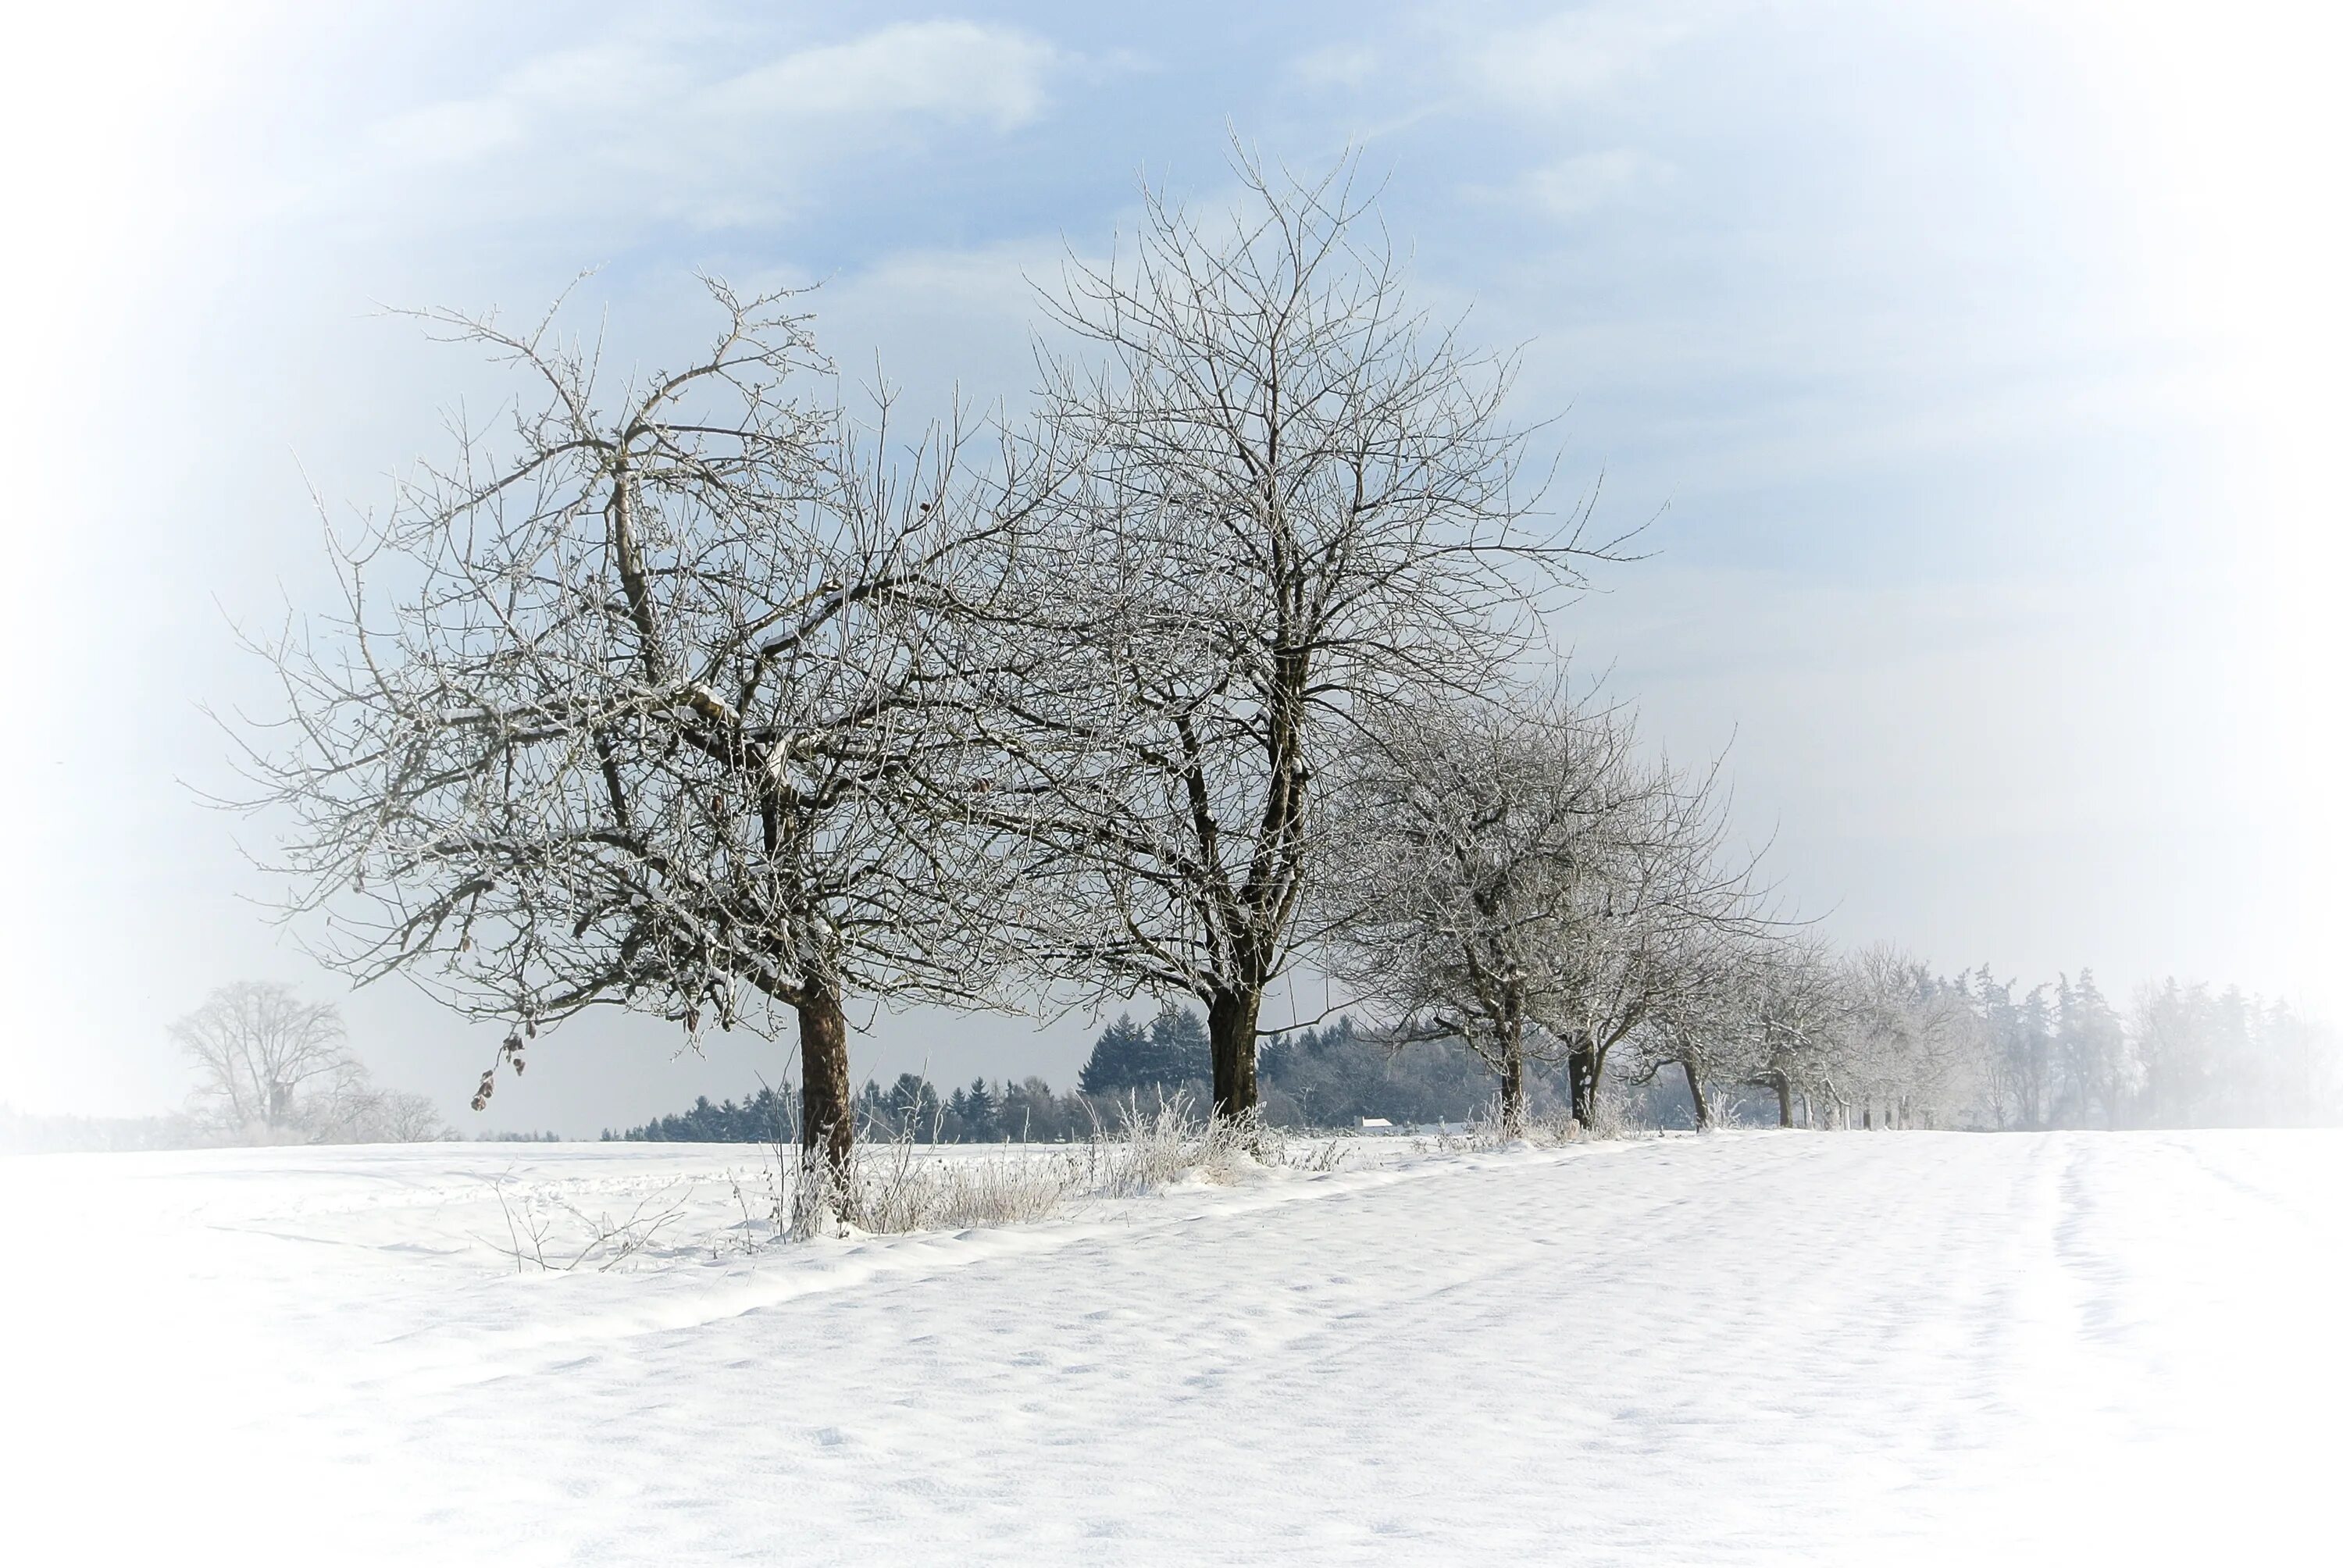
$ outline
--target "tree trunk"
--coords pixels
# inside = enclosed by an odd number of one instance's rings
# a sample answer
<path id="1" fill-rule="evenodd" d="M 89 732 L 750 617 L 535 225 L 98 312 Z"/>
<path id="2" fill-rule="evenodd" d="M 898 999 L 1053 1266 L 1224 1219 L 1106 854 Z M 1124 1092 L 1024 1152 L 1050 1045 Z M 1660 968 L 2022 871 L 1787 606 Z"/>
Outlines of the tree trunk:
<path id="1" fill-rule="evenodd" d="M 1584 1129 L 1592 1129 L 1598 1070 L 1597 1059 L 1592 1038 L 1582 1033 L 1571 1037 L 1566 1058 L 1566 1070 L 1570 1094 L 1572 1117 Z"/>
<path id="2" fill-rule="evenodd" d="M 840 998 L 827 982 L 811 981 L 797 1008 L 803 1081 L 803 1141 L 808 1160 L 824 1152 L 834 1169 L 842 1171 L 851 1155 L 854 1136 L 847 1023 Z"/>
<path id="3" fill-rule="evenodd" d="M 1711 1125 L 1711 1112 L 1701 1082 L 1696 1066 L 1689 1059 L 1678 1062 L 1693 1104 L 1695 1131 L 1707 1131 Z"/>
<path id="4" fill-rule="evenodd" d="M 1213 1114 L 1216 1119 L 1249 1113 L 1258 1108 L 1256 1032 L 1261 996 L 1257 993 L 1224 993 L 1208 1000 L 1207 1020 L 1213 1068 Z"/>
<path id="5" fill-rule="evenodd" d="M 1787 1129 L 1794 1126 L 1791 1087 L 1785 1074 L 1776 1074 L 1774 1085 L 1777 1095 L 1778 1126 Z"/>
<path id="6" fill-rule="evenodd" d="M 1524 1090 L 1524 1066 L 1520 1026 L 1516 1021 L 1502 1037 L 1500 1087 L 1501 1131 L 1507 1140 L 1523 1138 L 1528 1130 Z"/>

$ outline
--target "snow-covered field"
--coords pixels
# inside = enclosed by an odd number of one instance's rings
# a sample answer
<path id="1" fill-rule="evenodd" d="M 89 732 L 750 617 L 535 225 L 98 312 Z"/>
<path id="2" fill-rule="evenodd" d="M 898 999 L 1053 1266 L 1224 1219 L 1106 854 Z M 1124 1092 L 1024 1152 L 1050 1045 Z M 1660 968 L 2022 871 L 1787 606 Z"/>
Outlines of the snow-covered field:
<path id="1" fill-rule="evenodd" d="M 1709 1562 L 2327 1562 L 2343 1559 L 2335 1490 L 2343 1378 L 2343 1133 L 2208 1132 L 2168 1135 L 1740 1134 L 1466 1155 L 1373 1146 L 1331 1174 L 1272 1171 L 1228 1187 L 1190 1186 L 1025 1228 L 749 1248 L 729 1175 L 757 1180 L 759 1150 L 655 1145 L 464 1145 L 0 1160 L 6 1311 L 5 1553 L 30 1563 Z M 516 1271 L 506 1211 L 628 1215 L 683 1204 L 652 1247 L 608 1271 Z"/>

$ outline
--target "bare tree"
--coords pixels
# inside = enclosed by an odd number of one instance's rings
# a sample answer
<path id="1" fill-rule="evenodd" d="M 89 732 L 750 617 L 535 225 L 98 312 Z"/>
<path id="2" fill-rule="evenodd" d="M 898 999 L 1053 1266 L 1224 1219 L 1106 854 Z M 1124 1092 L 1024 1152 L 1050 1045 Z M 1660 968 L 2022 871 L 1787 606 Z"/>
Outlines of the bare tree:
<path id="1" fill-rule="evenodd" d="M 353 1056 L 335 1071 L 322 1077 L 297 1103 L 294 1127 L 307 1141 L 327 1143 L 428 1141 L 441 1138 L 447 1130 L 428 1096 L 386 1089 L 376 1083 L 367 1067 Z"/>
<path id="2" fill-rule="evenodd" d="M 381 1092 L 372 1109 L 367 1131 L 381 1141 L 409 1142 L 436 1141 L 448 1133 L 433 1102 L 426 1095 L 395 1091 Z"/>
<path id="3" fill-rule="evenodd" d="M 363 981 L 401 971 L 465 1012 L 513 1025 L 473 1104 L 478 1108 L 539 1029 L 593 1005 L 627 1006 L 700 1030 L 793 1017 L 801 1057 L 806 1145 L 843 1162 L 852 1140 L 846 1003 L 854 996 L 970 999 L 987 978 L 975 930 L 1002 862 L 955 825 L 956 805 L 984 772 L 965 739 L 962 614 L 980 608 L 1016 523 L 1017 447 L 989 483 L 969 477 L 958 428 L 896 451 L 882 391 L 871 431 L 797 388 L 823 367 L 789 297 L 742 297 L 709 283 L 723 321 L 711 347 L 682 367 L 624 379 L 605 374 L 599 347 L 559 335 L 554 314 L 527 331 L 452 314 L 427 317 L 449 340 L 482 348 L 522 382 L 501 441 L 458 422 L 453 458 L 405 484 L 392 510 L 335 547 L 346 603 L 336 617 L 266 648 L 283 680 L 287 717 L 247 743 L 247 771 L 292 825 L 280 862 L 295 883 L 289 913 L 315 919 L 322 955 Z"/>
<path id="4" fill-rule="evenodd" d="M 169 1025 L 170 1037 L 195 1062 L 200 1078 L 196 1095 L 205 1112 L 232 1132 L 280 1136 L 296 1130 L 303 1089 L 347 1077 L 357 1065 L 347 1048 L 345 1029 L 337 1010 L 330 1004 L 305 1002 L 287 985 L 243 980 L 216 989 L 199 1008 Z"/>
<path id="5" fill-rule="evenodd" d="M 1795 1106 L 1799 1096 L 1837 1095 L 1851 1020 L 1849 1001 L 1841 972 L 1825 945 L 1810 938 L 1775 945 L 1751 953 L 1747 974 L 1749 1021 L 1753 1035 L 1749 1082 L 1775 1093 L 1779 1126 L 1796 1126 Z"/>
<path id="6" fill-rule="evenodd" d="M 1618 835 L 1641 815 L 1655 780 L 1634 759 L 1633 731 L 1613 713 L 1574 707 L 1558 688 L 1382 712 L 1349 747 L 1333 789 L 1329 879 L 1339 884 L 1331 968 L 1359 999 L 1391 1013 L 1394 1038 L 1456 1038 L 1475 1052 L 1498 1079 L 1502 1124 L 1516 1136 L 1526 1126 L 1525 1063 L 1555 1054 L 1534 1020 L 1560 1010 L 1567 999 L 1575 945 L 1564 924 L 1580 911 L 1580 885 L 1612 875 L 1619 852 Z"/>
<path id="7" fill-rule="evenodd" d="M 1932 975 L 1926 965 L 1890 945 L 1874 944 L 1839 960 L 1839 983 L 1846 1013 L 1835 1070 L 1828 1075 L 1843 1095 L 1859 1108 L 1864 1125 L 1909 1126 L 1916 1118 L 1927 1122 L 1966 1093 L 1975 1053 L 1967 1048 L 1976 1028 L 1957 992 Z"/>
<path id="8" fill-rule="evenodd" d="M 1692 1104 L 1695 1130 L 1706 1131 L 1716 1123 L 1718 1089 L 1745 1081 L 1756 1072 L 1756 1041 L 1751 973 L 1773 936 L 1720 925 L 1690 932 L 1677 949 L 1668 983 L 1651 999 L 1624 1043 L 1629 1048 L 1626 1074 L 1631 1082 L 1650 1083 L 1664 1068 L 1674 1067 L 1681 1074 Z"/>
<path id="9" fill-rule="evenodd" d="M 1033 813 L 1021 826 L 1039 849 L 1025 906 L 1038 965 L 1094 994 L 1188 993 L 1203 1004 L 1212 1042 L 1215 1112 L 1240 1113 L 1258 1103 L 1256 1039 L 1262 995 L 1311 936 L 1304 918 L 1320 829 L 1315 784 L 1344 734 L 1376 702 L 1480 691 L 1523 641 L 1538 594 L 1576 580 L 1583 517 L 1536 528 L 1537 487 L 1519 484 L 1524 437 L 1500 418 L 1513 362 L 1468 350 L 1404 305 L 1399 269 L 1347 163 L 1314 184 L 1274 176 L 1240 153 L 1241 206 L 1223 222 L 1198 218 L 1148 191 L 1145 221 L 1129 262 L 1070 266 L 1051 313 L 1086 352 L 1049 365 L 1046 419 L 1065 445 L 1087 454 L 1079 483 L 1064 488 L 1055 554 L 1035 564 L 1062 648 L 1046 676 L 1001 698 L 1021 733 Z"/>
<path id="10" fill-rule="evenodd" d="M 1676 996 L 1703 997 L 1719 983 L 1720 940 L 1750 942 L 1773 931 L 1765 890 L 1755 883 L 1756 857 L 1735 854 L 1716 766 L 1689 773 L 1663 759 L 1650 765 L 1648 782 L 1624 799 L 1606 829 L 1603 860 L 1567 886 L 1567 905 L 1551 924 L 1559 946 L 1549 960 L 1558 982 L 1536 1016 L 1561 1048 L 1574 1119 L 1589 1125 L 1610 1054 Z"/>

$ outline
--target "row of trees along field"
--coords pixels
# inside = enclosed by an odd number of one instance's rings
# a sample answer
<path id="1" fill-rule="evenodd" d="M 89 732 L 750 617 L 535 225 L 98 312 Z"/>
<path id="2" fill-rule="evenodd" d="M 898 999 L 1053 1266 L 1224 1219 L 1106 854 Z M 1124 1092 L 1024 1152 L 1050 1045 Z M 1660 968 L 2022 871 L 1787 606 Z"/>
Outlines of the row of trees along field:
<path id="1" fill-rule="evenodd" d="M 1646 1130 L 1734 1124 L 1976 1129 L 2329 1124 L 2343 1118 L 2343 1045 L 2283 1004 L 2170 980 L 2141 988 L 2121 1010 L 2101 994 L 2088 970 L 2018 993 L 1983 967 L 1947 979 L 1884 949 L 1826 961 L 1829 972 L 1808 979 L 1822 1012 L 1799 1025 L 1803 1049 L 1795 1054 L 1763 1052 L 1764 1028 L 1754 1017 L 1688 1070 L 1661 1020 L 1630 1034 L 1598 1120 Z M 1211 1088 L 1208 1036 L 1193 1012 L 1168 1006 L 1145 1026 L 1123 1015 L 1100 1033 L 1072 1090 L 1055 1092 L 1042 1078 L 971 1083 L 945 1092 L 920 1074 L 866 1083 L 855 1099 L 857 1123 L 867 1134 L 945 1142 L 1061 1141 L 1118 1126 L 1127 1107 L 1144 1115 L 1181 1096 L 1200 1100 Z M 1376 1117 L 1403 1128 L 1486 1119 L 1497 1099 L 1498 1075 L 1463 1042 L 1362 1028 L 1347 1015 L 1329 1025 L 1262 1039 L 1261 1115 L 1272 1126 L 1340 1130 Z M 798 1137 L 800 1111 L 792 1085 L 735 1101 L 709 1102 L 607 1137 L 684 1141 L 786 1141 Z M 1568 1111 L 1567 1053 L 1533 1026 L 1524 1067 L 1529 1114 L 1556 1120 Z"/>
<path id="2" fill-rule="evenodd" d="M 281 825 L 288 910 L 328 959 L 362 981 L 404 971 L 464 1012 L 510 1025 L 476 1108 L 547 1028 L 592 1006 L 632 1008 L 689 1030 L 794 1028 L 805 1147 L 846 1161 L 856 1127 L 849 1008 L 885 1000 L 979 1006 L 1184 998 L 1202 1018 L 1215 1114 L 1260 1111 L 1262 999 L 1297 963 L 1335 977 L 1381 1039 L 1464 1051 L 1489 1066 L 1508 1122 L 1523 1121 L 1539 1066 L 1554 1063 L 1582 1122 L 1606 1081 L 1673 1068 L 1694 1091 L 1756 1080 L 1835 1107 L 1940 1104 L 1956 1079 L 1855 1048 L 1835 967 L 1778 922 L 1727 833 L 1714 771 L 1651 755 L 1624 712 L 1574 698 L 1551 676 L 1553 620 L 1591 562 L 1623 558 L 1579 506 L 1553 510 L 1526 460 L 1539 429 L 1503 412 L 1515 367 L 1407 307 L 1391 249 L 1349 169 L 1299 184 L 1241 158 L 1238 210 L 1198 218 L 1151 193 L 1136 243 L 1042 293 L 1041 387 L 1029 412 L 902 430 L 890 387 L 849 408 L 798 297 L 709 289 L 720 324 L 704 352 L 626 377 L 559 325 L 428 313 L 428 327 L 511 373 L 514 398 L 488 427 L 455 419 L 452 448 L 412 471 L 386 511 L 327 531 L 342 602 L 259 648 L 283 681 L 277 720 L 240 729 L 251 806 Z M 1933 1062 L 1935 1015 L 1918 1005 L 1905 1058 Z M 2050 1114 L 2049 1089 L 2002 1087 L 2016 1114 Z M 1859 1005 L 1905 1004 L 1884 978 Z"/>

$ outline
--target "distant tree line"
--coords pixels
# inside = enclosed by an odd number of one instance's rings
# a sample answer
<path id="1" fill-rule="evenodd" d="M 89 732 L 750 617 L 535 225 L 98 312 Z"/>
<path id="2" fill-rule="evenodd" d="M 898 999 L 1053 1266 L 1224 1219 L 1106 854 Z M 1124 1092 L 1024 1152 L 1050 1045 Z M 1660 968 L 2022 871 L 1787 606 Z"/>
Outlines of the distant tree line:
<path id="1" fill-rule="evenodd" d="M 1839 958 L 1810 946 L 1788 959 L 1807 972 L 1760 987 L 1740 1030 L 1721 1020 L 1695 1058 L 1660 1023 L 1634 1031 L 1623 1046 L 1610 1094 L 1612 1114 L 1627 1126 L 1694 1128 L 1722 1123 L 1845 1128 L 2041 1129 L 2324 1125 L 2343 1121 L 2343 1042 L 2285 1003 L 2172 980 L 2140 988 L 2121 1010 L 2104 997 L 2089 970 L 2022 990 L 1983 966 L 1948 977 L 1884 948 Z M 1073 1140 L 1185 1096 L 1195 1104 L 1209 1091 L 1209 1035 L 1192 1010 L 1168 1006 L 1144 1025 L 1125 1013 L 1102 1029 L 1070 1091 L 1057 1092 L 1041 1078 L 974 1081 L 947 1092 L 916 1073 L 864 1084 L 854 1102 L 864 1135 L 950 1143 Z M 1263 1119 L 1290 1129 L 1343 1130 L 1377 1117 L 1402 1126 L 1462 1122 L 1497 1111 L 1498 1070 L 1465 1042 L 1378 1035 L 1345 1015 L 1322 1027 L 1268 1037 L 1261 1052 Z M 797 1139 L 801 1111 L 794 1088 L 765 1088 L 743 1102 L 710 1102 L 604 1137 L 642 1141 L 785 1143 Z M 1569 1083 L 1558 1065 L 1533 1060 L 1525 1078 L 1528 1114 L 1557 1119 L 1569 1113 Z"/>
<path id="2" fill-rule="evenodd" d="M 601 1139 L 652 1141 L 770 1143 L 795 1141 L 799 1113 L 794 1092 L 786 1097 L 768 1086 L 742 1104 L 728 1099 L 719 1105 L 700 1095 L 688 1111 L 668 1115 L 620 1132 L 604 1129 Z"/>
<path id="3" fill-rule="evenodd" d="M 186 1114 L 129 1118 L 111 1118 L 25 1112 L 0 1104 L 0 1153 L 106 1152 L 196 1148 L 215 1141 L 208 1130 Z"/>
<path id="4" fill-rule="evenodd" d="M 1143 1025 L 1126 1013 L 1109 1023 L 1096 1040 L 1071 1091 L 1057 1092 L 1041 1077 L 990 1081 L 980 1077 L 946 1093 L 920 1074 L 901 1073 L 891 1085 L 867 1081 L 854 1101 L 862 1136 L 944 1142 L 1061 1141 L 1115 1128 L 1129 1114 L 1149 1115 L 1182 1098 L 1193 1106 L 1207 1104 L 1211 1083 L 1209 1034 L 1193 1010 L 1168 1005 Z M 1491 1111 L 1496 1081 L 1477 1055 L 1455 1042 L 1417 1041 L 1401 1046 L 1375 1038 L 1344 1017 L 1321 1028 L 1270 1036 L 1262 1051 L 1262 1113 L 1269 1124 L 1293 1129 L 1355 1129 L 1363 1118 L 1379 1118 L 1402 1126 L 1463 1122 Z M 765 1087 L 743 1101 L 698 1100 L 692 1109 L 603 1137 L 628 1141 L 789 1142 L 798 1137 L 799 1101 L 792 1089 Z M 1558 1076 L 1542 1070 L 1534 1078 L 1534 1104 L 1547 1111 L 1562 1107 L 1564 1093 Z"/>
<path id="5" fill-rule="evenodd" d="M 1654 1028 L 1631 1046 L 1629 1077 L 1647 1086 L 1672 1075 L 1680 1086 L 1706 1081 L 1728 1091 L 1758 1091 L 1779 1125 L 2013 1129 L 2328 1125 L 2343 1120 L 2343 1041 L 2284 1002 L 2170 979 L 2140 987 L 2121 1009 L 2103 994 L 2089 969 L 2022 990 L 1983 966 L 1948 977 L 1888 948 L 1835 957 L 1814 946 L 1768 955 L 1777 972 L 1752 988 L 1737 1023 L 1725 1009 L 1696 1049 Z"/>

